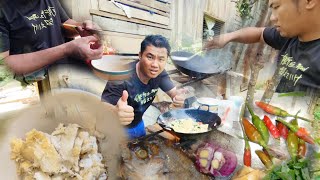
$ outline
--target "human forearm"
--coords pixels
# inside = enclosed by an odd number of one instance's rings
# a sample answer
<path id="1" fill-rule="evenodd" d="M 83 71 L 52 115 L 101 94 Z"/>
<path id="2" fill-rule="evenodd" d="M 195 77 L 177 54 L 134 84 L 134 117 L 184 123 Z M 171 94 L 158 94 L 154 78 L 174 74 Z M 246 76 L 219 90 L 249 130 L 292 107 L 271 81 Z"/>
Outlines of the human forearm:
<path id="1" fill-rule="evenodd" d="M 256 27 L 248 27 L 229 33 L 226 37 L 228 42 L 236 42 L 248 44 L 252 43 L 256 43 L 262 41 L 263 41 L 262 35 L 264 30 L 264 27 L 260 28 Z"/>
<path id="2" fill-rule="evenodd" d="M 254 27 L 248 27 L 229 33 L 223 34 L 218 36 L 214 36 L 214 38 L 210 41 L 206 43 L 203 49 L 208 50 L 213 49 L 222 48 L 227 44 L 230 42 L 236 42 L 248 44 L 252 43 L 263 42 L 263 37 L 262 35 L 264 30 L 263 26 L 262 28 Z"/>
<path id="3" fill-rule="evenodd" d="M 16 74 L 26 74 L 40 69 L 45 66 L 53 63 L 59 60 L 70 56 L 80 60 L 92 59 L 99 59 L 102 57 L 103 49 L 102 45 L 96 49 L 91 49 L 90 46 L 93 43 L 97 43 L 98 39 L 92 36 L 87 37 L 82 37 L 55 47 L 50 48 L 36 52 L 9 56 L 8 52 L 0 54 L 0 57 L 3 57 L 8 67 L 12 69 Z"/>
<path id="4" fill-rule="evenodd" d="M 68 55 L 67 50 L 68 49 L 66 44 L 64 44 L 51 48 L 35 52 L 23 54 L 11 55 L 5 58 L 5 62 L 7 65 L 14 73 L 19 74 L 27 74 L 42 68 L 45 66 L 55 62 L 56 61 L 64 58 Z"/>

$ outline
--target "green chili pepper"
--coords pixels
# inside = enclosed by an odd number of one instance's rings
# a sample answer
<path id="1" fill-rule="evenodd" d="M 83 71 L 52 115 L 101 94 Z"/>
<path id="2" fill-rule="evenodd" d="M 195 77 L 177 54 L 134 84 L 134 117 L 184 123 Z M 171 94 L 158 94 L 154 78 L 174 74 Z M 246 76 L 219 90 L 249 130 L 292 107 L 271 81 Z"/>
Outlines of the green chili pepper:
<path id="1" fill-rule="evenodd" d="M 289 131 L 287 139 L 287 145 L 288 151 L 293 161 L 296 161 L 298 153 L 298 149 L 299 139 L 295 133 L 296 132 L 294 132 L 290 130 Z M 290 123 L 295 126 L 299 125 L 297 123 L 297 119 L 295 119 L 290 122 Z"/>
<path id="2" fill-rule="evenodd" d="M 251 108 L 250 108 L 248 104 L 246 104 L 249 111 L 252 117 L 252 121 L 254 125 L 260 133 L 262 136 L 262 137 L 267 144 L 268 144 L 269 138 L 269 133 L 268 129 L 262 120 L 256 115 L 254 113 Z"/>
<path id="3" fill-rule="evenodd" d="M 242 121 L 245 132 L 249 140 L 260 145 L 265 148 L 267 148 L 267 144 L 266 143 L 259 132 L 258 131 L 246 118 L 242 118 L 244 119 Z"/>

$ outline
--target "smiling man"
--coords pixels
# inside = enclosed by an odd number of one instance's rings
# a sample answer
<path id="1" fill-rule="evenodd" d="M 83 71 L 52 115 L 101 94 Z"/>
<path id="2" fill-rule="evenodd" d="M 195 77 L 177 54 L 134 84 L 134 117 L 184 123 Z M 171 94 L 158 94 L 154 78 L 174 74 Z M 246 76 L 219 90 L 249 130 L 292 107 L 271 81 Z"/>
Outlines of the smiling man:
<path id="1" fill-rule="evenodd" d="M 320 0 L 269 0 L 269 6 L 272 10 L 272 14 L 270 19 L 273 23 L 274 27 L 261 28 L 255 27 L 250 27 L 222 35 L 207 43 L 205 47 L 207 49 L 220 48 L 224 47 L 227 43 L 232 42 L 249 43 L 264 42 L 276 49 L 280 50 L 277 58 L 280 69 L 279 73 L 282 78 L 276 90 L 278 92 L 305 91 L 309 88 L 313 88 L 320 89 L 320 19 Z"/>
<path id="2" fill-rule="evenodd" d="M 140 137 L 146 135 L 144 124 L 142 117 L 147 108 L 149 107 L 154 99 L 159 88 L 168 94 L 172 98 L 174 106 L 182 106 L 184 99 L 175 87 L 164 68 L 167 62 L 168 57 L 170 53 L 170 46 L 166 38 L 160 35 L 149 35 L 142 41 L 139 56 L 139 61 L 134 64 L 135 70 L 129 79 L 124 81 L 109 81 L 106 86 L 102 94 L 102 100 L 115 105 L 117 109 L 121 124 L 125 126 L 128 135 L 130 139 Z"/>

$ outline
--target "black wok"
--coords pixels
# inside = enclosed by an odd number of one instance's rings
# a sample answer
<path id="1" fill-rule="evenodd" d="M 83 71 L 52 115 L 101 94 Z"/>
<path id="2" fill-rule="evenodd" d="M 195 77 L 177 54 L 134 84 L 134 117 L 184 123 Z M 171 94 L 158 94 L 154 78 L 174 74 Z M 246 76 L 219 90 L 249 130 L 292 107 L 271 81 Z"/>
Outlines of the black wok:
<path id="1" fill-rule="evenodd" d="M 176 51 L 171 53 L 171 58 L 174 65 L 179 71 L 189 76 L 190 77 L 200 79 L 208 77 L 212 75 L 218 74 L 221 73 L 227 69 L 221 69 L 217 66 L 217 62 L 211 58 L 204 58 L 198 55 L 196 55 L 192 58 L 186 61 L 182 61 L 178 59 L 173 58 L 176 57 L 191 57 L 193 54 L 189 52 L 181 51 Z"/>
<path id="2" fill-rule="evenodd" d="M 221 124 L 221 120 L 219 116 L 215 113 L 210 112 L 208 111 L 197 109 L 180 109 L 176 110 L 172 110 L 164 113 L 159 116 L 157 120 L 157 123 L 165 129 L 172 131 L 179 136 L 189 135 L 202 134 L 206 133 L 211 131 Z M 169 124 L 173 121 L 181 119 L 187 119 L 185 118 L 190 118 L 196 121 L 196 122 L 200 122 L 204 124 L 209 124 L 209 128 L 206 132 L 196 133 L 187 133 L 174 131 L 173 129 L 169 127 Z"/>

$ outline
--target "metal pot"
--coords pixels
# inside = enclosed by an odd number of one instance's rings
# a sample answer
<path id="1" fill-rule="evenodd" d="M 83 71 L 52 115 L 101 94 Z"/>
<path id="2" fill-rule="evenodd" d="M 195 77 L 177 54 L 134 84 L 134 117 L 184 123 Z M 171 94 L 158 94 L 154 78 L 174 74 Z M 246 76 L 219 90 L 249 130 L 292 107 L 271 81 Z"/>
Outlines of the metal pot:
<path id="1" fill-rule="evenodd" d="M 177 110 L 171 110 L 160 115 L 157 120 L 157 123 L 165 129 L 172 131 L 177 135 L 180 136 L 190 135 L 203 134 L 211 131 L 221 124 L 221 120 L 219 116 L 215 113 L 198 109 L 179 109 Z M 209 128 L 206 132 L 198 133 L 187 133 L 175 131 L 168 125 L 173 121 L 181 119 L 188 119 L 186 118 L 190 118 L 196 122 L 200 122 L 204 124 L 209 124 Z"/>
<path id="2" fill-rule="evenodd" d="M 229 69 L 218 67 L 216 61 L 213 59 L 208 57 L 206 58 L 201 57 L 203 56 L 195 55 L 191 54 L 193 53 L 182 51 L 176 51 L 171 53 L 171 59 L 175 67 L 181 72 L 193 78 L 202 79 L 203 79 L 216 74 L 220 74 L 224 72 Z M 182 61 L 178 59 L 173 58 L 176 57 L 190 57 L 192 56 L 193 57 L 186 61 Z"/>

